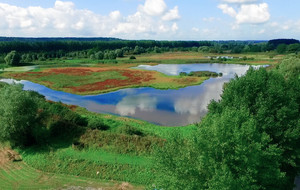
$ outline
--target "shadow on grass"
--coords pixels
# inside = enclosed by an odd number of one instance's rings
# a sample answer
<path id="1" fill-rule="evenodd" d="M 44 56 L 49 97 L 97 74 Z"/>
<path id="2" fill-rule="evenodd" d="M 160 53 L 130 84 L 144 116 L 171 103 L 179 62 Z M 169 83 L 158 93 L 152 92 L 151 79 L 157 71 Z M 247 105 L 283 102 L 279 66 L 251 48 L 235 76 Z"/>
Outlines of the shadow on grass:
<path id="1" fill-rule="evenodd" d="M 52 153 L 57 151 L 60 149 L 68 148 L 69 147 L 76 143 L 80 137 L 80 136 L 84 134 L 87 128 L 86 127 L 78 126 L 73 126 L 60 131 L 56 131 L 56 133 L 52 134 L 50 138 L 46 140 L 48 141 L 47 142 L 39 144 L 38 143 L 33 145 L 20 148 L 21 155 L 22 154 L 30 155 L 39 154 L 43 154 Z"/>

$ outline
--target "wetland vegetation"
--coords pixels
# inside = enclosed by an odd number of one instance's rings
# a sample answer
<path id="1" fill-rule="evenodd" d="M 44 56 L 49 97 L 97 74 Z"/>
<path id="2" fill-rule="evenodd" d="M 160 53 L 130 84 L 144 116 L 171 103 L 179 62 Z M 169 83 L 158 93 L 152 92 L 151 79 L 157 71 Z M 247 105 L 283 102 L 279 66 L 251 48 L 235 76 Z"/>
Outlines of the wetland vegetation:
<path id="1" fill-rule="evenodd" d="M 32 81 L 54 89 L 75 94 L 93 94 L 104 93 L 122 88 L 143 87 L 152 87 L 162 89 L 175 89 L 200 84 L 211 76 L 219 73 L 193 72 L 191 76 L 169 75 L 156 71 L 137 68 L 141 65 L 157 66 L 159 64 L 174 64 L 211 63 L 259 65 L 265 64 L 271 67 L 257 69 L 251 68 L 243 75 L 236 76 L 224 85 L 221 98 L 210 102 L 206 116 L 199 122 L 182 127 L 164 127 L 141 120 L 113 115 L 91 112 L 81 107 L 50 101 L 45 97 L 33 91 L 24 91 L 21 84 L 8 84 L 0 82 L 0 138 L 2 145 L 0 152 L 0 187 L 11 189 L 16 188 L 27 188 L 34 182 L 34 187 L 42 189 L 59 188 L 66 186 L 99 187 L 106 189 L 120 189 L 122 185 L 130 189 L 292 189 L 295 177 L 299 174 L 300 158 L 299 154 L 300 130 L 300 60 L 297 49 L 299 42 L 278 47 L 286 41 L 254 42 L 171 42 L 149 41 L 112 41 L 98 42 L 65 41 L 43 42 L 35 41 L 27 42 L 22 40 L 18 42 L 0 42 L 1 54 L 0 64 L 4 69 L 0 77 Z M 15 52 L 20 56 L 19 64 L 9 64 Z M 8 155 L 21 155 L 22 162 L 12 162 Z M 31 66 L 28 70 L 19 70 L 11 65 Z M 150 109 L 141 103 L 140 108 Z M 132 55 L 137 59 L 129 59 Z"/>

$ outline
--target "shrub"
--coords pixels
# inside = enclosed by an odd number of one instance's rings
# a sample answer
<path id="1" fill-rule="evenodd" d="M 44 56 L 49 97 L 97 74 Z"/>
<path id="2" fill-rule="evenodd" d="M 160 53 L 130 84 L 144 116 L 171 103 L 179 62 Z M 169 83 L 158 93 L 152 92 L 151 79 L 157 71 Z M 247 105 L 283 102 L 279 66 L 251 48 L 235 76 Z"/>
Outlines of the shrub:
<path id="1" fill-rule="evenodd" d="M 130 56 L 129 60 L 130 59 L 136 59 L 136 57 L 134 56 Z"/>
<path id="2" fill-rule="evenodd" d="M 134 127 L 127 125 L 123 126 L 122 126 L 117 129 L 118 133 L 122 134 L 133 135 L 141 136 L 145 136 L 144 132 L 143 132 L 140 130 Z"/>
<path id="3" fill-rule="evenodd" d="M 104 130 L 108 130 L 109 128 L 109 126 L 103 123 L 103 121 L 99 118 L 95 117 L 91 117 L 89 118 L 88 119 L 88 124 L 87 126 L 92 129 Z"/>

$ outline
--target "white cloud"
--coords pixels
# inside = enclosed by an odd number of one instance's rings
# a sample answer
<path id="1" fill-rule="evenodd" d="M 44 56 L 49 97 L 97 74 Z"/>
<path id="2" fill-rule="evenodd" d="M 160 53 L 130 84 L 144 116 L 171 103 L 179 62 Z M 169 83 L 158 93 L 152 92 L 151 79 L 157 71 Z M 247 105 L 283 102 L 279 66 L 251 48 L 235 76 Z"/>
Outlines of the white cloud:
<path id="1" fill-rule="evenodd" d="M 227 14 L 232 17 L 235 18 L 237 24 L 258 24 L 267 22 L 270 18 L 270 14 L 268 8 L 268 4 L 266 3 L 262 3 L 260 4 L 243 4 L 240 6 L 238 11 L 237 11 L 232 7 L 226 4 L 221 4 L 217 7 L 219 8 L 224 12 L 222 13 Z"/>
<path id="2" fill-rule="evenodd" d="M 179 10 L 178 11 L 178 6 L 175 6 L 175 7 L 167 12 L 162 18 L 162 20 L 167 21 L 171 21 L 180 19 Z"/>
<path id="3" fill-rule="evenodd" d="M 121 15 L 120 11 L 114 11 L 109 14 L 109 15 L 111 19 L 116 20 L 120 20 L 122 16 Z"/>
<path id="4" fill-rule="evenodd" d="M 4 3 L 0 3 L 0 16 L 1 20 L 0 25 L 0 36 L 31 36 L 40 37 L 45 36 L 54 37 L 58 36 L 62 37 L 67 36 L 110 36 L 124 38 L 144 38 L 148 36 L 152 38 L 156 36 L 160 36 L 169 32 L 178 30 L 177 24 L 168 22 L 180 18 L 178 8 L 177 6 L 170 10 L 167 7 L 163 0 L 146 0 L 145 4 L 138 7 L 137 12 L 131 15 L 123 16 L 120 11 L 116 10 L 107 15 L 101 15 L 85 9 L 77 9 L 74 3 L 57 0 L 52 8 L 46 8 L 34 6 L 24 8 L 10 5 Z"/>
<path id="5" fill-rule="evenodd" d="M 242 3 L 240 4 L 246 3 L 250 3 L 257 2 L 257 0 L 223 0 L 223 2 L 230 3 Z"/>
<path id="6" fill-rule="evenodd" d="M 236 14 L 236 19 L 237 23 L 241 24 L 242 23 L 247 23 L 256 24 L 263 23 L 269 20 L 270 18 L 270 14 L 268 9 L 268 5 L 267 3 L 263 3 L 261 4 L 257 4 L 241 5 L 241 8 L 237 15 Z"/>
<path id="7" fill-rule="evenodd" d="M 167 10 L 167 6 L 164 0 L 146 0 L 144 5 L 140 5 L 140 10 L 141 10 L 147 14 L 151 16 L 160 16 L 164 14 Z"/>
<path id="8" fill-rule="evenodd" d="M 232 17 L 236 17 L 237 14 L 235 10 L 231 7 L 226 4 L 221 4 L 217 6 L 219 7 L 218 8 L 222 10 L 224 14 L 227 14 Z"/>
<path id="9" fill-rule="evenodd" d="M 179 29 L 177 23 L 173 23 L 172 27 L 171 28 L 172 31 L 175 32 Z"/>

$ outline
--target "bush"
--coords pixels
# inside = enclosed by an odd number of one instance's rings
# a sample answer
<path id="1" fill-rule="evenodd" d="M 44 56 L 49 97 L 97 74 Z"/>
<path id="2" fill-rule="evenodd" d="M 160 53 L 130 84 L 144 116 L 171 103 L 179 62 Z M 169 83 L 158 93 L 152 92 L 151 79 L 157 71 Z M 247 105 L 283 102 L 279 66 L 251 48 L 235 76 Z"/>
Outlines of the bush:
<path id="1" fill-rule="evenodd" d="M 123 126 L 122 126 L 117 129 L 117 132 L 121 134 L 134 135 L 141 136 L 145 136 L 144 132 L 143 132 L 140 130 L 131 126 L 127 125 Z"/>
<path id="2" fill-rule="evenodd" d="M 136 57 L 134 56 L 130 56 L 129 60 L 130 59 L 136 59 Z"/>
<path id="3" fill-rule="evenodd" d="M 95 117 L 91 117 L 89 118 L 88 119 L 88 124 L 87 126 L 92 129 L 104 130 L 108 130 L 109 128 L 109 126 L 103 123 L 103 121 L 99 118 Z"/>

